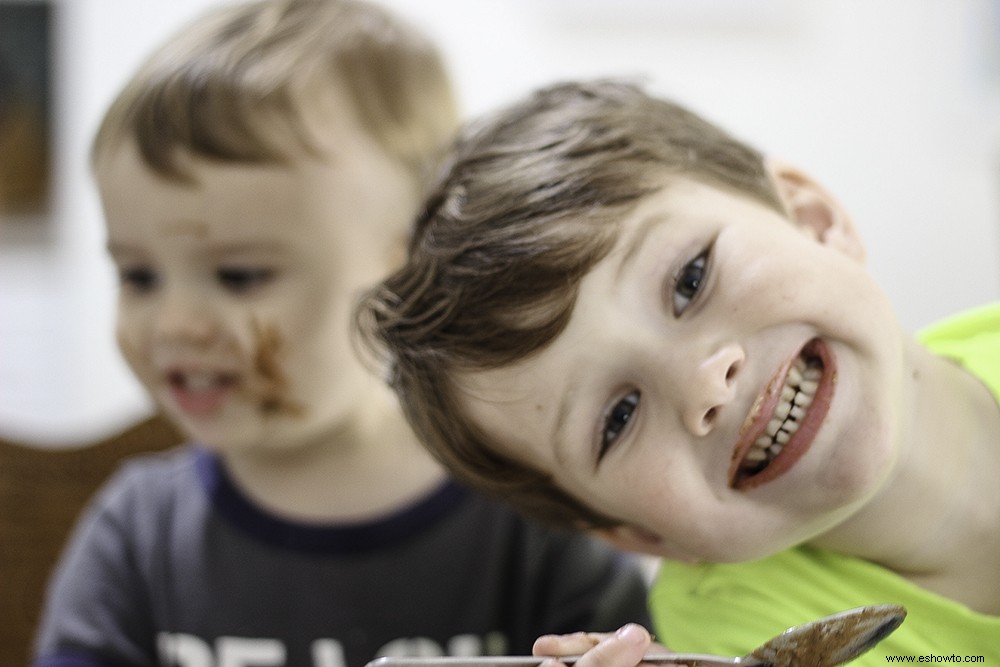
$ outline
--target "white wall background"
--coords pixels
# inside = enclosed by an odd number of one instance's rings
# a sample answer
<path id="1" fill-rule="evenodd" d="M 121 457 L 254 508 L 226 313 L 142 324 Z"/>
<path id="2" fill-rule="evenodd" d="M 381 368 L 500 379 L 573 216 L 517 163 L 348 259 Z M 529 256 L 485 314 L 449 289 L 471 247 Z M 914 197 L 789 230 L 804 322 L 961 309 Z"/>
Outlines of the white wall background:
<path id="1" fill-rule="evenodd" d="M 479 113 L 539 85 L 561 78 L 618 75 L 643 77 L 654 91 L 674 97 L 770 152 L 798 163 L 826 184 L 852 212 L 867 241 L 870 267 L 897 305 L 904 327 L 912 330 L 953 311 L 1000 297 L 1000 0 L 484 0 L 382 0 L 435 36 L 448 58 L 467 113 Z M 71 445 L 101 435 L 149 412 L 150 406 L 113 345 L 114 279 L 104 254 L 100 210 L 86 166 L 87 144 L 105 106 L 149 49 L 215 0 L 54 0 L 58 6 L 57 169 L 50 234 L 43 240 L 0 226 L 0 435 L 48 445 Z"/>

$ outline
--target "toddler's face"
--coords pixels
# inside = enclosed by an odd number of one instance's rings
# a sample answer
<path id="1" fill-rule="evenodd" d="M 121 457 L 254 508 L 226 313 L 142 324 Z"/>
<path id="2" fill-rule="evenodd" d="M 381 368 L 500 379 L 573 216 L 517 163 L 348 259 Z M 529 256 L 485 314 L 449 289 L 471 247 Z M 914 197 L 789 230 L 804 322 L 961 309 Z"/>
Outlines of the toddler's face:
<path id="1" fill-rule="evenodd" d="M 99 165 L 98 180 L 106 215 L 108 244 L 120 278 L 118 339 L 127 361 L 164 411 L 192 437 L 212 447 L 229 451 L 258 447 L 281 448 L 314 441 L 346 428 L 365 410 L 367 390 L 380 385 L 362 366 L 348 341 L 355 294 L 387 272 L 392 243 L 402 232 L 417 203 L 411 176 L 361 138 L 345 137 L 330 162 L 302 159 L 284 167 L 198 162 L 195 167 L 196 185 L 167 181 L 148 171 L 131 145 L 124 146 Z"/>
<path id="2" fill-rule="evenodd" d="M 877 491 L 894 461 L 901 352 L 900 332 L 888 304 L 857 256 L 830 240 L 854 231 L 824 227 L 840 210 L 812 207 L 796 222 L 749 200 L 695 182 L 679 181 L 647 198 L 624 221 L 616 248 L 584 278 L 569 327 L 546 349 L 510 367 L 461 374 L 458 379 L 472 418 L 503 444 L 507 455 L 553 474 L 557 484 L 594 508 L 641 530 L 649 551 L 672 557 L 725 561 L 757 558 L 816 536 L 851 514 Z"/>

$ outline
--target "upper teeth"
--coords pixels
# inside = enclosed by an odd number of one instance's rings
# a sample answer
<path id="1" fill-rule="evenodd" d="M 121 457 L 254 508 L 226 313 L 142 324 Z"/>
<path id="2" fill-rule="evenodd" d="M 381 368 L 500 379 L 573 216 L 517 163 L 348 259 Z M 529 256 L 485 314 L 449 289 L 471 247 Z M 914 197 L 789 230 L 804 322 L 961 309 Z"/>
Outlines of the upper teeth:
<path id="1" fill-rule="evenodd" d="M 745 462 L 753 464 L 764 464 L 775 457 L 798 429 L 808 407 L 812 402 L 822 376 L 822 367 L 818 360 L 810 360 L 800 357 L 794 362 L 787 375 L 780 396 L 780 400 L 764 432 L 756 440 L 745 456 Z"/>
<path id="2" fill-rule="evenodd" d="M 197 391 L 206 390 L 212 388 L 216 382 L 216 378 L 213 374 L 203 373 L 190 373 L 183 376 L 183 382 L 186 389 L 193 391 Z"/>

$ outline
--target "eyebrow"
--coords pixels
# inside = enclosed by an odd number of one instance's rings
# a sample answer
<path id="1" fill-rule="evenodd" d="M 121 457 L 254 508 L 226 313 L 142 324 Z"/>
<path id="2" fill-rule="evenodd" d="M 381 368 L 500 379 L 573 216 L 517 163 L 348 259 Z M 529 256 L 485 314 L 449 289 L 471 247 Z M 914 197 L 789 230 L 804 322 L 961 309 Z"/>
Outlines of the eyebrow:
<path id="1" fill-rule="evenodd" d="M 280 255 L 286 251 L 277 244 L 267 241 L 236 241 L 228 243 L 223 243 L 200 249 L 200 255 L 211 260 L 226 256 L 247 253 L 266 253 L 272 255 Z M 141 255 L 145 252 L 143 248 L 130 244 L 116 243 L 112 241 L 106 244 L 106 250 L 112 258 L 131 255 Z"/>
<path id="2" fill-rule="evenodd" d="M 265 252 L 269 253 L 282 252 L 285 250 L 279 243 L 272 241 L 263 241 L 259 240 L 247 241 L 237 241 L 213 244 L 207 249 L 212 256 L 244 253 Z"/>
<path id="3" fill-rule="evenodd" d="M 141 251 L 136 247 L 129 244 L 124 244 L 112 242 L 109 241 L 106 245 L 105 248 L 108 254 L 112 257 L 118 257 L 122 255 L 135 254 L 140 254 Z"/>
<path id="4" fill-rule="evenodd" d="M 564 392 L 558 406 L 552 436 L 552 440 L 554 444 L 554 450 L 553 452 L 556 462 L 561 465 L 566 461 L 566 454 L 565 449 L 568 445 L 565 431 L 571 404 L 570 398 L 573 393 L 572 387 L 576 385 L 572 381 L 576 373 L 571 373 L 568 379 L 567 387 L 571 388 Z"/>
<path id="5" fill-rule="evenodd" d="M 625 246 L 615 274 L 616 280 L 625 271 L 639 253 L 651 232 L 660 225 L 669 221 L 671 216 L 661 211 L 657 211 L 642 219 Z"/>

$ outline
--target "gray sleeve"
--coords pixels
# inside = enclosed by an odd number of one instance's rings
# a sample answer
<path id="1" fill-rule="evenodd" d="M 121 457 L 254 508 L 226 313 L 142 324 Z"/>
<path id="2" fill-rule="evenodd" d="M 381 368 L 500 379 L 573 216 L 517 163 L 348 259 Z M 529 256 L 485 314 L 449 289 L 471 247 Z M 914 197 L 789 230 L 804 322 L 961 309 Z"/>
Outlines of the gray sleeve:
<path id="1" fill-rule="evenodd" d="M 604 542 L 582 533 L 571 533 L 551 540 L 547 556 L 543 561 L 548 569 L 547 584 L 553 604 L 559 606 L 551 611 L 556 617 L 552 622 L 559 626 L 561 632 L 588 631 L 612 631 L 629 622 L 639 623 L 648 628 L 652 628 L 647 606 L 648 580 L 635 555 L 620 552 Z"/>
<path id="2" fill-rule="evenodd" d="M 131 542 L 135 488 L 129 475 L 118 473 L 98 495 L 81 516 L 49 583 L 44 612 L 37 637 L 35 666 L 66 664 L 62 661 L 72 656 L 74 665 L 152 666 L 157 664 L 152 626 L 149 616 L 148 591 L 137 566 L 135 551 Z"/>

